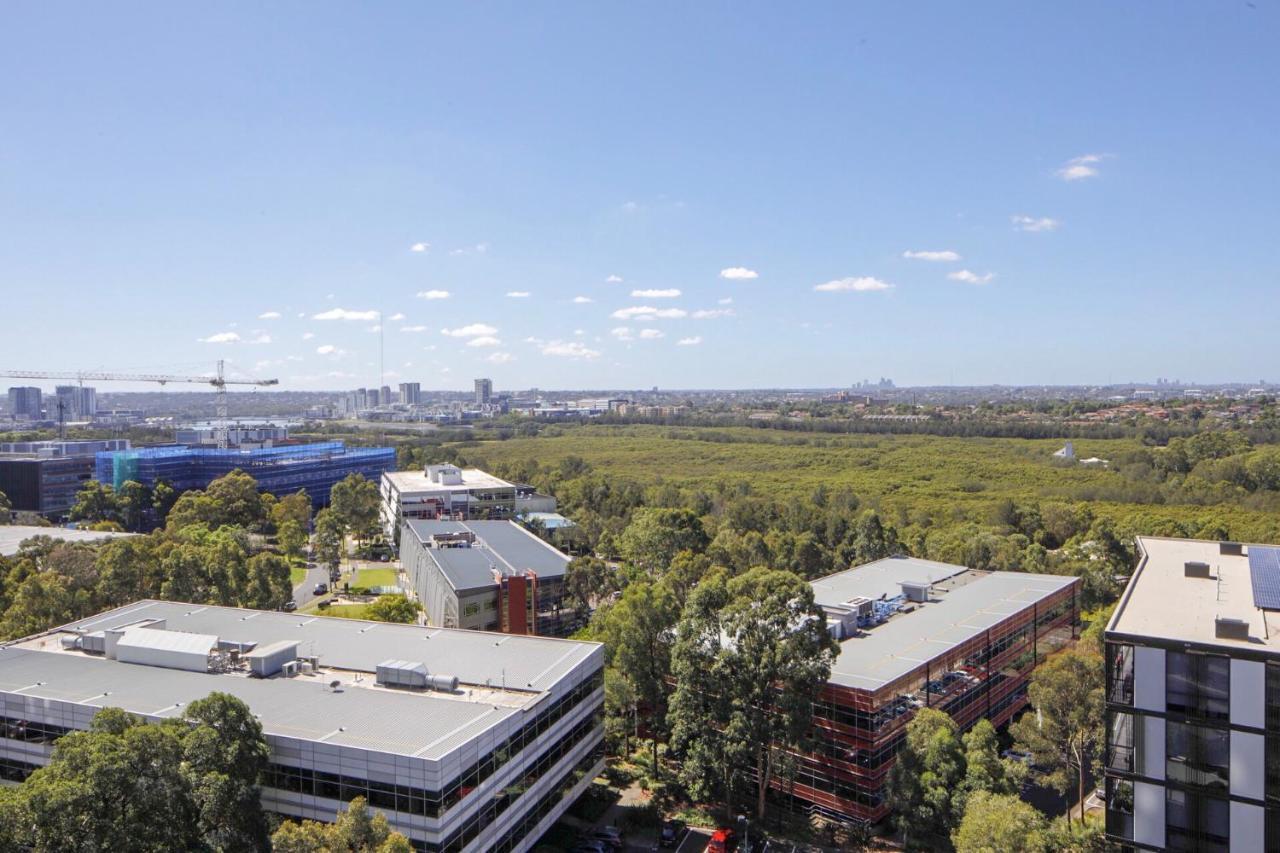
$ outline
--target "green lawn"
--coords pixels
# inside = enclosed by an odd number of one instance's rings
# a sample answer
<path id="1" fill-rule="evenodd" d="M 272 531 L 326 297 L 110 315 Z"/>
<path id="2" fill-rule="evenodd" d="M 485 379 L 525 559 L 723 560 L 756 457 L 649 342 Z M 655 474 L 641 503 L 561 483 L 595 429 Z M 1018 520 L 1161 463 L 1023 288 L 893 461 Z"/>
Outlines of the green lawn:
<path id="1" fill-rule="evenodd" d="M 293 567 L 291 570 L 291 584 L 295 587 L 304 581 L 308 572 L 308 570 L 304 567 Z"/>
<path id="2" fill-rule="evenodd" d="M 311 615 L 318 615 L 354 619 L 365 619 L 367 605 L 357 604 L 332 605 L 323 609 L 313 603 L 301 609 L 301 612 Z"/>
<path id="3" fill-rule="evenodd" d="M 388 568 L 378 568 L 374 569 L 366 568 L 358 571 L 353 587 L 366 587 L 397 586 L 397 570 Z"/>

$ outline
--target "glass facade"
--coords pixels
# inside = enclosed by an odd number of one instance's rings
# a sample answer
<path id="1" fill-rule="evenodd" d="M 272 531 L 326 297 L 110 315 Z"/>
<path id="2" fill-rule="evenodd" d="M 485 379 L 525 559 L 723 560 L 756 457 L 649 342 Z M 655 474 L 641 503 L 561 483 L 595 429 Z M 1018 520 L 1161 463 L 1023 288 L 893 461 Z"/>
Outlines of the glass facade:
<path id="1" fill-rule="evenodd" d="M 1166 791 L 1166 849 L 1173 851 L 1199 851 L 1203 853 L 1229 853 L 1230 812 L 1228 800 L 1169 788 Z"/>
<path id="2" fill-rule="evenodd" d="M 1168 711 L 1208 720 L 1225 720 L 1229 719 L 1230 695 L 1230 660 L 1227 656 L 1169 651 L 1165 654 L 1166 664 L 1166 703 Z"/>

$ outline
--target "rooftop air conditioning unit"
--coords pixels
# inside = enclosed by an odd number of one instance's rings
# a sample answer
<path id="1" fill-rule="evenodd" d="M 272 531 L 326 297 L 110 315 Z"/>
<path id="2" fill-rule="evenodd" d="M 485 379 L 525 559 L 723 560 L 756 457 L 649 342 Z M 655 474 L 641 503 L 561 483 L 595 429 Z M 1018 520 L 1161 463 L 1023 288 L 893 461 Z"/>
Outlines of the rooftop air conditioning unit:
<path id="1" fill-rule="evenodd" d="M 917 581 L 903 581 L 900 584 L 904 597 L 909 601 L 922 603 L 928 601 L 931 584 L 927 582 Z"/>
<path id="2" fill-rule="evenodd" d="M 1211 578 L 1209 563 L 1200 561 L 1187 561 L 1184 565 L 1184 576 L 1196 578 Z"/>
<path id="3" fill-rule="evenodd" d="M 1249 637 L 1249 623 L 1244 620 L 1235 618 L 1217 617 L 1215 621 L 1215 637 L 1223 639 L 1230 639 L 1247 641 Z"/>
<path id="4" fill-rule="evenodd" d="M 1241 542 L 1233 542 L 1225 541 L 1220 543 L 1220 555 L 1226 555 L 1241 556 L 1244 552 L 1244 548 Z"/>

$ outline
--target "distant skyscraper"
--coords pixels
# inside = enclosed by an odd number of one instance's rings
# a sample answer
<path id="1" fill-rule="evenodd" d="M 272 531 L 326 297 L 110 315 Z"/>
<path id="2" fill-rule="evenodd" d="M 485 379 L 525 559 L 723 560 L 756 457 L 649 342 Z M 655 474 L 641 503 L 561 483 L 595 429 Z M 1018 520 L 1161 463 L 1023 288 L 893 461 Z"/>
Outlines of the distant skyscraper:
<path id="1" fill-rule="evenodd" d="M 31 420 L 40 420 L 42 412 L 42 393 L 39 387 L 10 387 L 8 391 L 8 411 L 15 418 L 23 418 Z"/>
<path id="2" fill-rule="evenodd" d="M 96 413 L 96 391 L 93 387 L 73 386 L 57 386 L 55 390 L 57 401 L 62 407 L 62 418 L 66 420 L 85 420 L 93 418 Z M 57 418 L 57 413 L 56 409 L 50 412 L 51 416 Z"/>
<path id="3" fill-rule="evenodd" d="M 399 388 L 400 397 L 399 402 L 404 405 L 417 405 L 420 401 L 420 383 L 400 383 Z"/>
<path id="4" fill-rule="evenodd" d="M 474 379 L 475 397 L 475 403 L 481 406 L 489 404 L 492 396 L 492 381 L 487 378 Z"/>
<path id="5" fill-rule="evenodd" d="M 378 396 L 378 401 L 380 405 L 390 405 L 392 401 L 392 393 L 390 387 L 384 384 L 380 389 Z"/>

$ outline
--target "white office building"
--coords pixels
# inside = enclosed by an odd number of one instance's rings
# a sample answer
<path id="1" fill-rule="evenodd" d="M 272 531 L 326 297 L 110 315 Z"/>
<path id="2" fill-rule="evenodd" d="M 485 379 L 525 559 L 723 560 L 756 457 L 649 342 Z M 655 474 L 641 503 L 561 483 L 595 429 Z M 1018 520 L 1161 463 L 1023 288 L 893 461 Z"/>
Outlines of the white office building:
<path id="1" fill-rule="evenodd" d="M 1105 633 L 1107 662 L 1107 746 L 1105 759 L 1108 836 L 1126 849 L 1251 852 L 1280 850 L 1280 613 L 1280 547 L 1145 537 L 1139 539 L 1140 560 Z"/>
<path id="2" fill-rule="evenodd" d="M 0 647 L 0 778 L 19 780 L 49 760 L 55 740 L 67 732 L 86 729 L 99 708 L 118 707 L 153 721 L 177 716 L 188 703 L 219 690 L 242 699 L 260 720 L 272 752 L 262 790 L 263 807 L 284 816 L 329 821 L 354 797 L 363 796 L 421 851 L 528 851 L 602 769 L 603 648 L 598 644 L 198 605 L 147 600 Z"/>

